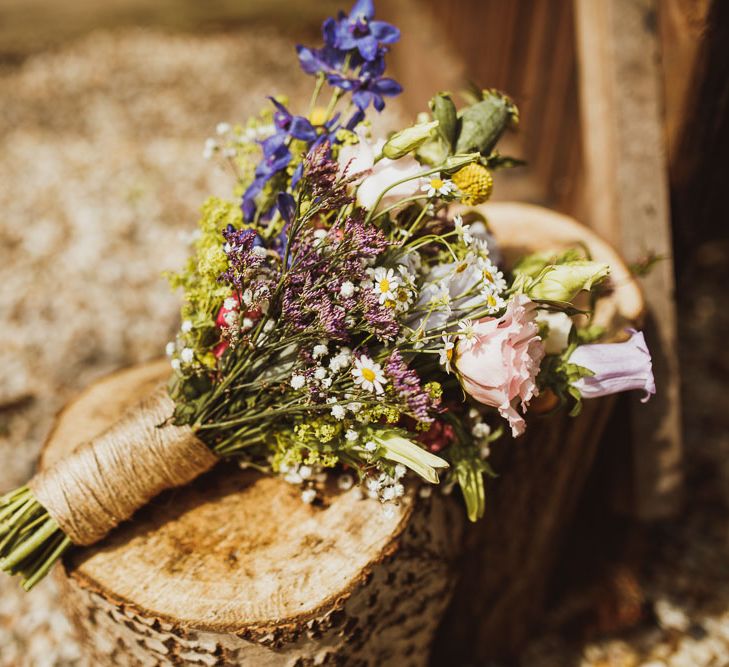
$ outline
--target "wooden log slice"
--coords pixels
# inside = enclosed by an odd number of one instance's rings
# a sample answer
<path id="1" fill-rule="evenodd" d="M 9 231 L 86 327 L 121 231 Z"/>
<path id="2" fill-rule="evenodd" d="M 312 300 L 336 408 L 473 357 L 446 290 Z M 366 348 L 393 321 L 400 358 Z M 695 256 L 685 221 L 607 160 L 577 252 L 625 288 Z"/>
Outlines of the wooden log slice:
<path id="1" fill-rule="evenodd" d="M 361 498 L 358 490 L 328 493 L 322 506 L 304 504 L 297 489 L 284 481 L 223 463 L 188 487 L 165 492 L 95 547 L 75 550 L 59 569 L 64 605 L 82 634 L 86 653 L 94 665 L 298 665 L 425 665 L 432 638 L 456 578 L 450 562 L 459 543 L 461 509 L 436 498 L 431 502 L 410 495 L 389 514 L 378 501 Z M 64 410 L 46 445 L 41 465 L 47 465 L 105 428 L 141 396 L 156 386 L 170 372 L 167 362 L 158 362 L 123 371 L 97 382 Z"/>

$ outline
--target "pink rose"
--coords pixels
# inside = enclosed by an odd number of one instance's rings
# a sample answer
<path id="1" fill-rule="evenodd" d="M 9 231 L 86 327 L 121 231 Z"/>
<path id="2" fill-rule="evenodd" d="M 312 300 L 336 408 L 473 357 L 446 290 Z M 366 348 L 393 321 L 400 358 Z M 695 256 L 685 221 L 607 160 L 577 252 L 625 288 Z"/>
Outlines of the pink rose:
<path id="1" fill-rule="evenodd" d="M 535 381 L 545 352 L 543 344 L 538 335 L 538 327 L 535 321 L 536 305 L 524 295 L 517 295 L 508 304 L 504 317 L 483 319 L 474 326 L 476 337 L 470 342 L 461 337 L 456 348 L 456 364 L 465 391 L 478 401 L 497 408 L 502 416 L 509 421 L 514 437 L 523 434 L 526 425 L 524 419 L 515 409 L 518 401 L 524 411 L 530 399 L 539 393 Z"/>

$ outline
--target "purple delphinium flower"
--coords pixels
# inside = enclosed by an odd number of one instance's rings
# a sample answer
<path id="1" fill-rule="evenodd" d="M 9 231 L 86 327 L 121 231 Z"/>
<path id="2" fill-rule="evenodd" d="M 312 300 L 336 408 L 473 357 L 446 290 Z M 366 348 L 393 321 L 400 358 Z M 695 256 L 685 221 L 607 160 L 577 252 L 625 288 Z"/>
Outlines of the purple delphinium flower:
<path id="1" fill-rule="evenodd" d="M 578 347 L 569 358 L 570 363 L 583 367 L 591 371 L 593 375 L 581 378 L 573 383 L 585 398 L 592 398 L 637 389 L 643 390 L 645 394 L 642 401 L 646 402 L 656 391 L 652 367 L 651 356 L 642 333 L 630 329 L 631 338 L 624 343 L 602 344 L 591 344 Z"/>
<path id="2" fill-rule="evenodd" d="M 299 44 L 296 48 L 301 68 L 305 72 L 309 74 L 317 74 L 321 72 L 327 74 L 339 72 L 343 71 L 347 53 L 331 46 L 325 46 L 320 49 L 313 49 Z M 355 67 L 361 64 L 362 60 L 351 56 L 348 63 L 350 67 Z"/>
<path id="3" fill-rule="evenodd" d="M 350 75 L 332 74 L 328 75 L 328 81 L 331 85 L 352 93 L 352 100 L 357 108 L 364 111 L 372 104 L 377 111 L 381 111 L 385 105 L 383 97 L 396 96 L 402 92 L 402 86 L 391 78 L 383 77 L 385 67 L 384 58 L 381 54 L 374 60 L 363 65 L 357 74 Z"/>
<path id="4" fill-rule="evenodd" d="M 438 408 L 439 404 L 439 399 L 434 398 L 422 387 L 420 379 L 415 371 L 410 369 L 398 350 L 393 350 L 385 364 L 385 372 L 398 395 L 404 402 L 412 416 L 421 422 L 433 422 L 430 412 Z"/>
<path id="5" fill-rule="evenodd" d="M 368 61 L 374 60 L 377 56 L 381 44 L 391 44 L 397 42 L 400 37 L 400 31 L 395 27 L 383 21 L 374 20 L 374 5 L 373 0 L 357 0 L 348 15 L 341 12 L 336 19 L 328 18 L 323 25 L 323 33 L 326 45 L 345 51 L 357 49 L 362 58 Z"/>

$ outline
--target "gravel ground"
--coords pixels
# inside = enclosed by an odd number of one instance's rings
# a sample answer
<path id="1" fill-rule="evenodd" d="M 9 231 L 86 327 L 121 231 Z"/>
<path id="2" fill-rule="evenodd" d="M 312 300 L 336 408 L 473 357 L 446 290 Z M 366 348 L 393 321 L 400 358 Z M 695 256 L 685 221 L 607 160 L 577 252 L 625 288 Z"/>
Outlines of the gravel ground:
<path id="1" fill-rule="evenodd" d="M 17 65 L 0 68 L 0 289 L 0 368 L 0 492 L 22 483 L 31 474 L 38 450 L 57 410 L 80 388 L 110 370 L 157 356 L 175 327 L 178 301 L 158 275 L 182 262 L 197 208 L 209 192 L 225 192 L 229 180 L 201 159 L 202 142 L 219 120 L 238 120 L 255 111 L 270 91 L 289 91 L 294 99 L 304 96 L 306 81 L 295 73 L 289 39 L 258 27 L 255 31 L 194 37 L 139 31 L 94 34 L 59 50 L 45 51 Z M 682 358 L 685 380 L 689 493 L 686 515 L 677 523 L 631 531 L 631 539 L 643 545 L 639 564 L 628 558 L 611 563 L 610 575 L 558 604 L 545 623 L 549 629 L 528 648 L 522 663 L 528 667 L 664 665 L 694 667 L 729 666 L 729 417 L 724 404 L 729 365 L 724 349 L 729 317 L 719 306 L 718 285 L 726 284 L 729 248 L 711 244 L 696 251 L 679 293 L 682 311 Z M 44 581 L 31 595 L 22 594 L 13 580 L 0 577 L 0 667 L 84 665 L 70 628 L 58 611 L 53 580 Z M 598 612 L 607 599 L 615 602 L 598 633 L 570 625 L 574 610 Z"/>

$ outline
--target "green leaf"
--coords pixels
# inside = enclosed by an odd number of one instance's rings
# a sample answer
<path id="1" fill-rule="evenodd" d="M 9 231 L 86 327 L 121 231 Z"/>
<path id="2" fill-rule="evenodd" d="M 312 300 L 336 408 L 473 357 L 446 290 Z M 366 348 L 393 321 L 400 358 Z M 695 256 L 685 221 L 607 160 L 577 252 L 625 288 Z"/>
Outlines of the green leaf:
<path id="1" fill-rule="evenodd" d="M 382 455 L 389 460 L 404 465 L 431 483 L 438 483 L 439 479 L 437 470 L 449 467 L 448 462 L 433 454 L 394 431 L 387 431 L 374 437 L 375 441 L 382 447 Z"/>
<path id="2" fill-rule="evenodd" d="M 483 517 L 485 510 L 485 492 L 482 467 L 481 462 L 473 459 L 460 459 L 455 467 L 456 476 L 463 495 L 469 520 L 473 522 Z"/>

